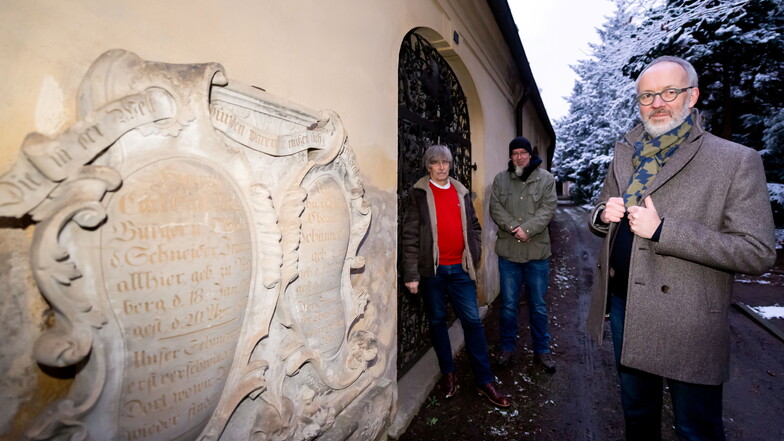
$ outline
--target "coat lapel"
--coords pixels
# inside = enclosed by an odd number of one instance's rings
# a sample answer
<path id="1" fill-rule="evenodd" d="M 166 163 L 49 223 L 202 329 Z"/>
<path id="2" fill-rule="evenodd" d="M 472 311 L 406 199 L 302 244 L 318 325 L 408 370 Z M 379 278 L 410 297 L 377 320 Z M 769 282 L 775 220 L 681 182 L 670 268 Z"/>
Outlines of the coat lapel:
<path id="1" fill-rule="evenodd" d="M 665 166 L 659 170 L 650 186 L 645 192 L 645 196 L 650 195 L 663 185 L 670 179 L 679 173 L 697 153 L 701 146 L 703 138 L 699 137 L 698 139 L 692 142 L 687 142 L 677 148 L 678 149 L 667 162 Z"/>
<path id="2" fill-rule="evenodd" d="M 702 145 L 704 139 L 703 135 L 704 131 L 701 125 L 701 118 L 697 112 L 694 125 L 687 139 L 676 151 L 656 175 L 653 181 L 646 191 L 644 196 L 650 195 L 676 175 L 689 163 L 699 150 Z"/>
<path id="3" fill-rule="evenodd" d="M 629 185 L 629 182 L 634 171 L 632 163 L 632 159 L 634 151 L 634 147 L 629 143 L 619 142 L 618 141 L 615 146 L 615 150 L 614 154 L 615 158 L 613 162 L 615 167 L 615 174 L 617 182 L 617 187 L 620 192 L 621 197 Z"/>

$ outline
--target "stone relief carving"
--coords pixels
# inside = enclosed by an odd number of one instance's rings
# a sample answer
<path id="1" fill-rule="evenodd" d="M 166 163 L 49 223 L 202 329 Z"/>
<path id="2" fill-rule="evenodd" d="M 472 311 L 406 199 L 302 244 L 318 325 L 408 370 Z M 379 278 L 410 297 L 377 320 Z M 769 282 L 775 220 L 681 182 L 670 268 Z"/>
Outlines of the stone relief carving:
<path id="1" fill-rule="evenodd" d="M 229 79 L 219 63 L 176 65 L 146 61 L 127 51 L 113 49 L 96 60 L 84 78 L 78 94 L 78 121 L 52 139 L 35 133 L 25 138 L 18 161 L 0 179 L 0 216 L 19 217 L 29 214 L 36 223 L 30 261 L 37 286 L 54 311 L 54 324 L 37 340 L 34 353 L 38 363 L 54 367 L 77 366 L 77 373 L 67 397 L 49 407 L 28 429 L 26 439 L 201 440 L 371 439 L 378 436 L 389 416 L 392 394 L 389 381 L 371 377 L 366 368 L 384 358 L 364 317 L 372 302 L 354 274 L 366 264 L 357 251 L 370 226 L 371 211 L 341 119 L 333 111 L 314 112 Z M 382 407 L 376 412 L 362 414 L 358 401 Z"/>

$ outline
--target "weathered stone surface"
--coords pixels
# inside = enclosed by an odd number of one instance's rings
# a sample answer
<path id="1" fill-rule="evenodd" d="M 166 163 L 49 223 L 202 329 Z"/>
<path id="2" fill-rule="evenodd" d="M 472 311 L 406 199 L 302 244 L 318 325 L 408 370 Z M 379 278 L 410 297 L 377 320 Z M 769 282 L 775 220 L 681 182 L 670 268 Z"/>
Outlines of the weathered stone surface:
<path id="1" fill-rule="evenodd" d="M 0 433 L 6 433 L 12 425 L 12 416 L 18 411 L 21 404 L 32 397 L 37 375 L 32 354 L 29 349 L 40 334 L 43 325 L 46 308 L 45 302 L 38 296 L 27 296 L 33 283 L 28 264 L 29 258 L 30 240 L 25 230 L 13 228 L 0 228 L 0 274 L 0 286 L 2 290 L 0 297 L 0 319 L 3 331 L 3 341 L 15 342 L 0 353 L 0 372 L 4 373 L 0 378 L 0 389 L 3 393 L 4 408 L 11 411 L 0 416 Z"/>
<path id="2" fill-rule="evenodd" d="M 396 390 L 378 366 L 394 359 L 394 336 L 385 330 L 381 344 L 377 333 L 394 320 L 394 311 L 374 307 L 360 274 L 366 263 L 357 251 L 369 228 L 371 214 L 355 159 L 339 117 L 330 111 L 314 112 L 228 79 L 219 64 L 173 65 L 146 61 L 119 49 L 100 56 L 88 72 L 79 91 L 78 120 L 56 137 L 30 134 L 14 167 L 0 177 L 0 215 L 10 219 L 30 214 L 36 223 L 30 248 L 30 267 L 37 287 L 54 312 L 53 326 L 31 338 L 30 325 L 21 327 L 22 341 L 36 339 L 33 355 L 42 366 L 79 367 L 68 395 L 40 414 L 24 433 L 27 439 L 56 439 L 76 435 L 98 440 L 256 440 L 378 438 L 388 423 Z M 30 292 L 25 287 L 2 303 L 4 315 L 16 310 Z M 5 278 L 28 267 L 12 258 L 10 272 L 0 273 Z M 22 400 L 23 388 L 3 388 Z M 23 321 L 31 312 L 29 307 L 20 309 Z"/>

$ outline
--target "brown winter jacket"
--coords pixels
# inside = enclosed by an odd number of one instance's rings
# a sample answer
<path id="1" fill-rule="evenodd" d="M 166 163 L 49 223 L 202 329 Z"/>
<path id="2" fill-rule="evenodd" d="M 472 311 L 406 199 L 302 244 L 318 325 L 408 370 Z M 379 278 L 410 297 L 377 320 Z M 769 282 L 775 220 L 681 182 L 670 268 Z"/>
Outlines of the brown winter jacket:
<path id="1" fill-rule="evenodd" d="M 402 247 L 403 279 L 404 283 L 418 281 L 423 277 L 434 277 L 439 258 L 438 244 L 438 234 L 433 194 L 429 184 L 429 177 L 425 176 L 415 183 L 409 195 L 409 206 L 403 222 L 402 235 Z M 461 205 L 461 215 L 464 247 L 462 264 L 464 269 L 470 276 L 472 280 L 476 280 L 476 271 L 481 254 L 481 227 L 477 218 L 469 192 L 462 184 L 450 177 L 450 181 L 457 191 L 459 200 L 463 201 Z"/>
<path id="2" fill-rule="evenodd" d="M 717 385 L 729 379 L 729 354 L 730 346 L 728 316 L 735 273 L 763 273 L 774 263 L 776 257 L 773 221 L 762 162 L 756 151 L 705 132 L 698 117 L 688 137 L 659 172 L 641 200 L 650 195 L 659 215 L 664 219 L 658 243 L 634 235 L 632 246 L 621 364 L 665 377 L 692 383 Z M 616 143 L 614 156 L 598 201 L 589 221 L 590 228 L 604 239 L 595 276 L 587 326 L 590 335 L 601 343 L 607 302 L 610 247 L 618 224 L 604 224 L 596 218 L 609 197 L 622 197 L 632 174 L 633 142 L 639 140 L 643 132 L 641 125 L 631 131 L 623 142 Z"/>

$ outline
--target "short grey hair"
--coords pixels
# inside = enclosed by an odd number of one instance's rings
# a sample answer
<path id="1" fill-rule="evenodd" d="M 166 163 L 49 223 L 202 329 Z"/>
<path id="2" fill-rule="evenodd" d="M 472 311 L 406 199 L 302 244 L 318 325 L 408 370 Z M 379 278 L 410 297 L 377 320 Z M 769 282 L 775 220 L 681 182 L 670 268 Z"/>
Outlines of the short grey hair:
<path id="1" fill-rule="evenodd" d="M 638 76 L 634 86 L 638 89 L 640 80 L 644 73 L 653 66 L 662 62 L 671 62 L 677 64 L 683 68 L 687 74 L 688 87 L 698 87 L 698 76 L 692 64 L 683 58 L 672 56 L 661 56 L 651 61 Z"/>
<path id="2" fill-rule="evenodd" d="M 425 169 L 429 169 L 430 161 L 433 160 L 447 160 L 452 167 L 453 156 L 451 152 L 447 146 L 441 145 L 432 145 L 428 147 L 423 156 L 423 165 Z"/>

